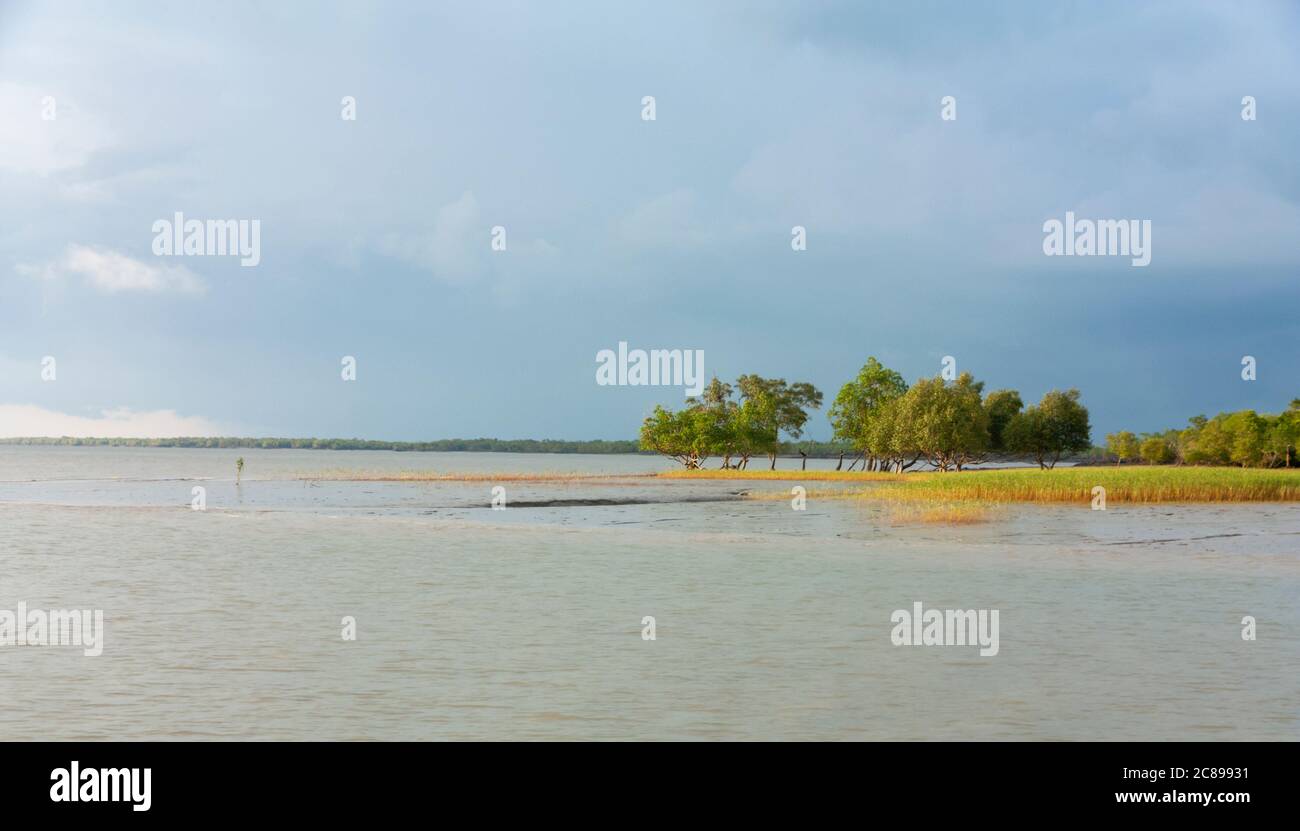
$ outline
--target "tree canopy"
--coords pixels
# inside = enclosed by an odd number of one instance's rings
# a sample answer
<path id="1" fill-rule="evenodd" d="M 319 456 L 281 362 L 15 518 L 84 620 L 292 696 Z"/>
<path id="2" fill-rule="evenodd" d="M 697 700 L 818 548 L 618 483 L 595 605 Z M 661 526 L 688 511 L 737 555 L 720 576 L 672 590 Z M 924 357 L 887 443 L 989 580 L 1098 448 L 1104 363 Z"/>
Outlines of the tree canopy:
<path id="1" fill-rule="evenodd" d="M 1006 389 L 983 394 L 984 384 L 967 372 L 949 381 L 942 377 L 922 378 L 909 388 L 900 374 L 870 356 L 857 375 L 840 389 L 828 413 L 835 439 L 856 451 L 865 470 L 904 471 L 923 459 L 939 471 L 959 470 L 985 460 L 990 452 L 1030 454 L 1044 467 L 1055 464 L 1062 455 L 1090 448 L 1088 415 L 1076 391 L 1048 393 L 1038 405 L 1025 411 L 1018 391 Z M 723 467 L 745 467 L 752 455 L 768 454 L 774 468 L 782 434 L 797 440 L 806 426 L 809 410 L 819 407 L 823 396 L 810 384 L 743 374 L 733 386 L 714 379 L 698 398 L 687 399 L 687 409 L 675 414 L 660 408 L 643 424 L 641 446 L 674 457 L 688 467 L 700 467 L 709 456 L 721 456 Z"/>
<path id="2" fill-rule="evenodd" d="M 1076 388 L 1065 391 L 1053 390 L 1044 395 L 1039 404 L 1027 408 L 1010 420 L 1006 427 L 1005 438 L 1008 449 L 1013 452 L 1033 457 L 1041 468 L 1054 468 L 1064 454 L 1081 452 L 1091 448 L 1089 413 L 1080 402 L 1080 393 Z"/>
<path id="3" fill-rule="evenodd" d="M 893 419 L 893 413 L 885 411 L 909 389 L 901 374 L 885 367 L 874 356 L 869 358 L 856 377 L 841 388 L 828 413 L 833 429 L 834 438 L 846 443 L 866 456 L 864 462 L 869 470 L 887 465 L 900 455 L 907 455 L 905 451 L 894 452 L 891 431 L 881 430 L 881 422 Z"/>
<path id="4" fill-rule="evenodd" d="M 688 468 L 699 468 L 711 456 L 721 457 L 723 467 L 745 467 L 753 455 L 768 454 L 774 469 L 782 432 L 794 440 L 801 437 L 808 418 L 808 409 L 821 407 L 822 393 L 806 382 L 787 383 L 784 379 L 769 379 L 753 374 L 740 376 L 734 387 L 714 378 L 700 396 L 687 399 L 685 410 L 674 412 L 658 407 L 642 426 L 640 444 L 643 449 L 653 450 L 676 459 Z M 739 401 L 732 397 L 738 389 Z"/>

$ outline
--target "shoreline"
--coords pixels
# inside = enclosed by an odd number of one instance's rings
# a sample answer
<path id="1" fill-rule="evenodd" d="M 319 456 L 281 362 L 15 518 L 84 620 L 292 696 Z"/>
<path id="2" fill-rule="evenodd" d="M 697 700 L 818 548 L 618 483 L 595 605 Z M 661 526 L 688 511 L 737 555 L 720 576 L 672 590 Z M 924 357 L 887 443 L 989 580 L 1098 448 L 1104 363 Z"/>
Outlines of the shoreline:
<path id="1" fill-rule="evenodd" d="M 1111 467 L 1089 466 L 1040 470 L 1036 468 L 990 468 L 951 472 L 924 471 L 904 473 L 782 470 L 679 470 L 645 473 L 464 473 L 425 471 L 338 471 L 299 477 L 305 481 L 412 482 L 519 482 L 569 484 L 594 481 L 616 485 L 620 479 L 643 482 L 802 482 L 860 484 L 872 487 L 804 490 L 806 498 L 861 498 L 902 503 L 941 505 L 991 505 L 1036 502 L 1083 504 L 1104 511 L 1106 504 L 1300 502 L 1300 469 L 1150 466 Z M 789 499 L 791 494 L 783 490 L 747 494 L 750 499 Z"/>

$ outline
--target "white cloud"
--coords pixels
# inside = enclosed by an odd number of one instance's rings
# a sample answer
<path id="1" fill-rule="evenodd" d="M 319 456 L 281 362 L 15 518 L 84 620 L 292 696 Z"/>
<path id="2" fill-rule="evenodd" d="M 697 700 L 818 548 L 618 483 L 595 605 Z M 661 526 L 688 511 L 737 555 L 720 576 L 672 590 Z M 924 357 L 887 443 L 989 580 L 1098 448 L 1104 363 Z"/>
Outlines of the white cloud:
<path id="1" fill-rule="evenodd" d="M 651 199 L 637 206 L 618 221 L 615 230 L 618 238 L 628 244 L 639 246 L 690 246 L 704 243 L 710 235 L 703 228 L 696 209 L 697 200 L 696 195 L 691 189 L 681 188 Z"/>
<path id="2" fill-rule="evenodd" d="M 171 292 L 202 293 L 207 288 L 198 276 L 183 266 L 146 263 L 111 250 L 75 244 L 70 244 L 62 258 L 42 266 L 20 265 L 17 270 L 24 275 L 40 277 L 47 280 L 57 280 L 67 275 L 81 275 L 89 285 L 103 293 L 134 292 Z"/>
<path id="3" fill-rule="evenodd" d="M 65 414 L 33 405 L 0 404 L 0 438 L 27 437 L 70 437 L 165 438 L 183 436 L 215 436 L 224 434 L 219 426 L 205 418 L 179 415 L 173 410 L 133 411 L 124 407 L 101 411 L 99 417 L 87 417 Z"/>
<path id="4" fill-rule="evenodd" d="M 107 145 L 109 141 L 108 133 L 97 121 L 79 108 L 73 100 L 52 90 L 43 90 L 10 82 L 0 82 L 0 168 L 43 175 L 84 165 L 91 154 Z M 42 118 L 43 112 L 48 110 L 47 99 L 53 99 L 53 119 Z"/>
<path id="5" fill-rule="evenodd" d="M 467 283 L 483 268 L 485 255 L 489 250 L 492 226 L 483 220 L 477 200 L 472 192 L 466 191 L 459 199 L 441 207 L 438 211 L 432 229 L 426 233 L 406 236 L 391 234 L 383 238 L 379 247 L 382 253 L 431 270 L 438 279 L 451 283 Z"/>
<path id="6" fill-rule="evenodd" d="M 493 293 L 500 298 L 515 294 L 529 274 L 534 275 L 554 262 L 561 249 L 544 238 L 525 236 L 513 226 L 500 219 L 484 215 L 473 192 L 467 190 L 457 199 L 440 207 L 430 228 L 411 232 L 386 234 L 379 238 L 376 248 L 382 254 L 430 271 L 437 280 L 454 285 L 465 285 L 475 282 L 491 283 Z M 506 248 L 503 253 L 492 250 L 493 228 L 499 224 L 506 229 Z"/>
<path id="7" fill-rule="evenodd" d="M 192 178 L 192 170 L 176 164 L 163 164 L 154 166 L 133 169 L 63 182 L 59 187 L 59 194 L 69 202 L 88 204 L 106 204 L 121 203 L 130 195 L 154 188 L 175 187 L 175 183 Z M 89 171 L 77 171 L 80 175 Z"/>

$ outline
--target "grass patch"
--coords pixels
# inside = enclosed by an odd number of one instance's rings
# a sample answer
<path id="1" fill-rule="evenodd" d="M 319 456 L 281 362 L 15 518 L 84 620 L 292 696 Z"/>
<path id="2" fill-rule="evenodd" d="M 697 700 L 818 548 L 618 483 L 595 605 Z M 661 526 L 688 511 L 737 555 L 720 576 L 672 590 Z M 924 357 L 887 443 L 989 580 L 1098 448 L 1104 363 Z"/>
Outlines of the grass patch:
<path id="1" fill-rule="evenodd" d="M 1233 502 L 1263 502 L 1300 501 L 1300 470 L 1272 470 L 1204 467 L 1162 467 L 1102 467 L 1059 468 L 1055 470 L 1019 469 L 916 474 L 902 482 L 868 490 L 863 495 L 869 498 L 897 501 L 1043 502 L 1090 504 L 1095 486 L 1105 487 L 1106 503 Z"/>
<path id="2" fill-rule="evenodd" d="M 995 511 L 987 505 L 967 503 L 899 503 L 890 507 L 890 520 L 892 524 L 905 524 L 916 523 L 954 525 L 967 525 L 985 523 L 995 518 Z"/>
<path id="3" fill-rule="evenodd" d="M 1300 501 L 1300 469 L 1251 469 L 1215 467 L 1141 466 L 1091 466 L 1045 470 L 1023 468 L 942 473 L 907 473 L 770 470 L 712 470 L 609 474 L 562 472 L 513 473 L 465 473 L 426 471 L 364 471 L 339 468 L 297 477 L 306 480 L 401 482 L 566 482 L 635 480 L 640 479 L 819 482 L 862 483 L 868 487 L 809 489 L 808 499 L 861 497 L 896 502 L 932 502 L 941 506 L 968 503 L 1038 502 L 1091 504 L 1093 487 L 1105 487 L 1107 503 L 1230 502 L 1277 502 Z M 750 493 L 750 499 L 790 499 L 788 491 Z"/>

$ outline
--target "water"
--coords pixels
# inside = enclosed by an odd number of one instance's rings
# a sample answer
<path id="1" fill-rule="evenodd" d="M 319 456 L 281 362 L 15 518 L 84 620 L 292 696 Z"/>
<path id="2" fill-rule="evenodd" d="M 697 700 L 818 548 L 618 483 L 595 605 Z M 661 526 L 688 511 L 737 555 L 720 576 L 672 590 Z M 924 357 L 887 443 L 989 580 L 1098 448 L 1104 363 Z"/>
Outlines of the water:
<path id="1" fill-rule="evenodd" d="M 800 513 L 787 500 L 741 500 L 734 491 L 789 491 L 791 483 L 652 480 L 631 475 L 669 469 L 672 463 L 652 457 L 301 451 L 0 447 L 0 608 L 104 609 L 107 646 L 98 658 L 74 648 L 0 646 L 0 739 L 1235 739 L 1300 739 L 1300 507 L 1289 505 L 1127 507 L 1016 506 L 988 524 L 957 527 L 897 523 L 877 502 L 812 498 Z M 977 647 L 895 647 L 889 615 L 917 601 L 929 608 L 1000 610 L 999 654 L 980 658 Z M 509 502 L 608 499 L 633 504 L 489 509 L 492 483 L 335 481 L 338 471 L 601 472 L 630 478 L 547 482 L 502 482 Z M 1258 640 L 1241 640 L 1242 616 L 1258 620 Z M 207 511 L 189 510 L 194 486 L 207 489 Z M 339 637 L 344 615 L 357 620 L 356 642 Z M 656 641 L 642 640 L 642 617 L 656 618 Z M 246 459 L 243 484 L 235 487 L 234 458 Z"/>

